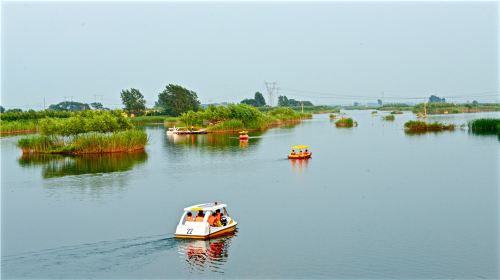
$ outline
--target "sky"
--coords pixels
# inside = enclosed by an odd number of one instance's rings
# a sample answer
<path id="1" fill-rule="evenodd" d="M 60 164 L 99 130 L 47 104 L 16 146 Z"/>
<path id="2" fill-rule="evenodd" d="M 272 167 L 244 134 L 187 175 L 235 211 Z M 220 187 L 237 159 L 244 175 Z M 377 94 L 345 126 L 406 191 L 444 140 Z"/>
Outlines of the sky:
<path id="1" fill-rule="evenodd" d="M 379 97 L 385 102 L 420 102 L 433 93 L 453 102 L 480 101 L 498 101 L 499 89 L 498 2 L 205 2 L 63 2 L 20 2 L 8 1 L 2 3 L 1 40 L 1 104 L 6 108 L 40 109 L 65 100 L 89 103 L 98 101 L 111 108 L 121 107 L 120 93 L 122 89 L 137 88 L 144 94 L 148 106 L 153 106 L 160 92 L 170 83 L 181 85 L 196 92 L 202 103 L 235 102 L 252 97 L 256 91 L 262 92 L 269 103 L 265 82 L 276 82 L 273 101 L 279 94 L 300 100 L 309 100 L 316 104 L 351 104 L 355 102 L 375 102 Z"/>

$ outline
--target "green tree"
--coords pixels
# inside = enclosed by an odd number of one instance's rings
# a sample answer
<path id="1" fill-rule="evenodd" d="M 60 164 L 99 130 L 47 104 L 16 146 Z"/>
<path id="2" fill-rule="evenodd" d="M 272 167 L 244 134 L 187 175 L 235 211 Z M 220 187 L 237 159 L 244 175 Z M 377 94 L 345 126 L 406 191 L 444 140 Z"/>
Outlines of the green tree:
<path id="1" fill-rule="evenodd" d="M 2 106 L 0 106 L 0 113 L 4 113 L 5 111 L 4 107 Z"/>
<path id="2" fill-rule="evenodd" d="M 121 91 L 121 96 L 122 102 L 125 106 L 124 110 L 128 112 L 129 113 L 133 113 L 137 115 L 141 114 L 145 109 L 146 100 L 145 100 L 143 95 L 141 94 L 139 90 L 133 88 Z"/>
<path id="3" fill-rule="evenodd" d="M 289 106 L 289 101 L 287 97 L 285 96 L 279 96 L 278 99 L 278 106 L 283 107 Z"/>
<path id="4" fill-rule="evenodd" d="M 90 104 L 91 107 L 96 110 L 99 110 L 104 108 L 102 103 L 98 102 L 94 102 Z"/>
<path id="5" fill-rule="evenodd" d="M 257 92 L 256 91 L 254 98 L 255 102 L 257 107 L 261 107 L 266 105 L 266 103 L 264 98 L 262 94 L 263 93 Z"/>
<path id="6" fill-rule="evenodd" d="M 185 112 L 192 110 L 192 111 L 196 111 L 199 109 L 200 105 L 196 92 L 187 89 L 179 85 L 173 84 L 169 84 L 158 96 L 158 100 L 155 106 L 160 107 L 164 110 L 166 114 L 173 116 L 178 116 Z"/>

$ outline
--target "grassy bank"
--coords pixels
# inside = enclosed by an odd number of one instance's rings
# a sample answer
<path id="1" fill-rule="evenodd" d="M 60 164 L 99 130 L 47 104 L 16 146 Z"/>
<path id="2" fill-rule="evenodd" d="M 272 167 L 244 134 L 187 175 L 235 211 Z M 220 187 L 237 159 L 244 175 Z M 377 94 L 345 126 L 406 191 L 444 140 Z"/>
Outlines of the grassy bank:
<path id="1" fill-rule="evenodd" d="M 340 111 L 340 107 L 338 106 L 316 105 L 318 106 L 303 106 L 305 107 L 300 106 L 282 107 L 283 108 L 289 108 L 297 112 L 301 113 L 303 109 L 304 114 L 305 113 L 315 114 L 330 113 L 339 113 Z M 273 107 L 258 107 L 259 111 L 266 113 L 273 110 L 281 108 L 279 107 L 277 108 Z"/>
<path id="2" fill-rule="evenodd" d="M 351 118 L 342 118 L 335 122 L 336 127 L 349 128 L 354 126 L 356 122 Z"/>
<path id="3" fill-rule="evenodd" d="M 477 119 L 469 122 L 468 126 L 471 132 L 481 134 L 499 134 L 500 136 L 500 119 L 494 119 L 485 118 L 481 119 Z"/>
<path id="4" fill-rule="evenodd" d="M 429 123 L 422 121 L 409 121 L 404 124 L 405 128 L 405 131 L 409 133 L 417 133 L 434 132 L 447 131 L 454 130 L 455 126 L 455 125 L 451 124 L 445 125 L 447 124 L 438 123 L 440 122 Z"/>
<path id="5" fill-rule="evenodd" d="M 18 145 L 22 150 L 23 154 L 37 153 L 40 154 L 97 154 L 106 153 L 129 152 L 143 150 L 148 140 L 147 135 L 144 131 L 136 130 L 129 130 L 120 132 L 104 133 L 93 132 L 76 135 L 72 137 L 68 137 L 51 135 L 37 135 L 23 138 L 18 141 Z"/>
<path id="6" fill-rule="evenodd" d="M 412 111 L 417 114 L 418 113 L 423 114 L 426 110 L 427 114 L 451 114 L 466 113 L 487 112 L 500 111 L 500 104 L 496 103 L 486 104 L 481 103 L 477 104 L 464 104 L 442 103 L 427 103 L 427 106 L 422 103 L 414 106 Z"/>
<path id="7" fill-rule="evenodd" d="M 273 109 L 265 113 L 262 112 L 256 108 L 245 104 L 231 104 L 227 106 L 211 106 L 206 109 L 196 112 L 190 111 L 181 115 L 179 119 L 183 124 L 189 127 L 193 126 L 197 128 L 205 128 L 210 132 L 228 132 L 242 130 L 260 130 L 286 123 L 296 122 L 313 116 L 309 113 L 301 113 L 289 108 L 282 107 Z"/>

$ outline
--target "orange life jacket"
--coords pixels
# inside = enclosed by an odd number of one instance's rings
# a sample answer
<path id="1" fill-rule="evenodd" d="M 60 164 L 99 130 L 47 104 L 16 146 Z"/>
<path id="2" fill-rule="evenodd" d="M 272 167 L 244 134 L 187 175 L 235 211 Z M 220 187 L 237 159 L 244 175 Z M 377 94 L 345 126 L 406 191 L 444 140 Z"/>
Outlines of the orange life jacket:
<path id="1" fill-rule="evenodd" d="M 222 214 L 221 213 L 217 213 L 216 216 L 216 220 L 214 221 L 219 222 L 221 221 L 221 219 Z"/>
<path id="2" fill-rule="evenodd" d="M 196 218 L 196 222 L 202 222 L 204 218 L 205 217 L 200 216 L 202 217 L 198 216 Z"/>
<path id="3" fill-rule="evenodd" d="M 208 224 L 212 226 L 215 224 L 216 217 L 212 216 L 211 215 L 208 219 Z"/>
<path id="4" fill-rule="evenodd" d="M 191 216 L 187 216 L 186 219 L 186 221 L 190 221 L 191 222 L 195 221 L 193 217 Z"/>

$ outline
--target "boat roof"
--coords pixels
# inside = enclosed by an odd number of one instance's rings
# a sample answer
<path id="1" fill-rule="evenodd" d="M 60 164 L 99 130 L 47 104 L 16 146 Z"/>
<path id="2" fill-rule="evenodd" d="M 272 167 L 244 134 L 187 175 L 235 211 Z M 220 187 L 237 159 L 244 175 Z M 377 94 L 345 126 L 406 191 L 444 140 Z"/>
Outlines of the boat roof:
<path id="1" fill-rule="evenodd" d="M 218 209 L 223 209 L 221 208 L 227 207 L 227 205 L 223 203 L 216 203 L 218 204 L 212 203 L 205 203 L 203 204 L 199 204 L 184 208 L 184 211 L 200 211 L 198 210 L 207 211 L 214 211 Z"/>
<path id="2" fill-rule="evenodd" d="M 309 146 L 303 145 L 297 145 L 290 147 L 293 149 L 305 149 L 309 148 Z"/>

